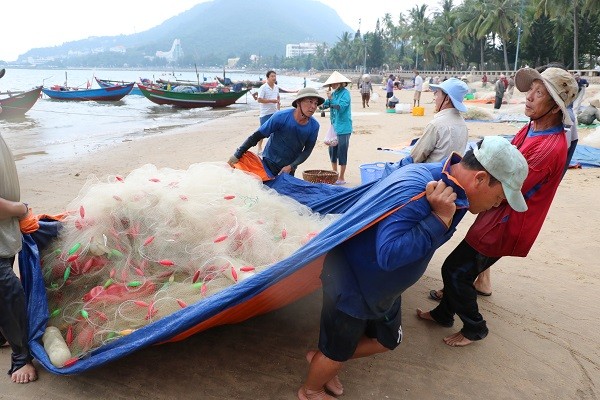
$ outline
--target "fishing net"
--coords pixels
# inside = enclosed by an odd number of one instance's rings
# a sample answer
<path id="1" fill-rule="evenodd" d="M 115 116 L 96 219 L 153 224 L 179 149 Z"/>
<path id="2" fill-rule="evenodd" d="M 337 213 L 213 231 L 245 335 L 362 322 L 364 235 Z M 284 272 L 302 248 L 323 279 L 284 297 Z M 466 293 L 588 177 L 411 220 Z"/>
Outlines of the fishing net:
<path id="1" fill-rule="evenodd" d="M 59 236 L 42 254 L 42 265 L 49 305 L 50 319 L 48 325 L 58 327 L 74 359 L 79 358 L 108 342 L 201 300 L 252 276 L 288 256 L 315 236 L 337 217 L 318 215 L 289 197 L 281 196 L 254 177 L 221 163 L 192 164 L 188 170 L 160 169 L 150 164 L 135 170 L 126 177 L 110 176 L 104 182 L 92 176 L 68 209 L 73 210 L 65 220 Z"/>

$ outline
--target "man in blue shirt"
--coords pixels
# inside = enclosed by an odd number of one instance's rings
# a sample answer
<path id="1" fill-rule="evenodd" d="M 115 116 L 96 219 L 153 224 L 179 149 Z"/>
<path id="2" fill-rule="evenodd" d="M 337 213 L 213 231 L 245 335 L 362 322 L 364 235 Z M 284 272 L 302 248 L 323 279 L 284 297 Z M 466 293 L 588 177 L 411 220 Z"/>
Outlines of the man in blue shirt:
<path id="1" fill-rule="evenodd" d="M 282 173 L 287 173 L 294 175 L 296 167 L 308 159 L 316 143 L 320 125 L 316 119 L 312 117 L 318 106 L 322 105 L 325 100 L 314 88 L 304 88 L 299 90 L 296 98 L 292 103 L 293 109 L 289 109 L 277 111 L 250 136 L 244 142 L 235 152 L 228 162 L 232 166 L 237 163 L 244 153 L 252 147 L 256 146 L 259 141 L 265 138 L 270 138 L 265 147 L 262 161 L 266 172 L 272 177 Z"/>
<path id="2" fill-rule="evenodd" d="M 394 349 L 402 340 L 401 317 L 401 294 L 421 277 L 436 249 L 450 239 L 467 210 L 475 214 L 497 206 L 505 199 L 516 209 L 522 209 L 525 202 L 520 190 L 529 170 L 522 154 L 504 138 L 490 135 L 477 144 L 477 148 L 467 151 L 463 158 L 455 153 L 440 163 L 409 164 L 397 169 L 374 185 L 373 190 L 380 185 L 390 189 L 389 195 L 398 197 L 399 206 L 353 237 L 334 248 L 326 256 L 321 277 L 323 285 L 323 301 L 318 351 L 309 351 L 306 357 L 310 364 L 307 379 L 298 392 L 298 399 L 335 399 L 326 392 L 340 395 L 344 391 L 337 374 L 344 362 L 352 358 L 364 357 Z"/>

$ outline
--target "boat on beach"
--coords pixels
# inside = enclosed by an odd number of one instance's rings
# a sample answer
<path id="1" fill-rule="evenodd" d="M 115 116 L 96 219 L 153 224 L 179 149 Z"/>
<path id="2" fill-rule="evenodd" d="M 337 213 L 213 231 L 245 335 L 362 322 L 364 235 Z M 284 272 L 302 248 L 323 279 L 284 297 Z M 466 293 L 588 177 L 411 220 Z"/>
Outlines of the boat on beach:
<path id="1" fill-rule="evenodd" d="M 0 104 L 1 110 L 0 115 L 0 119 L 4 119 L 16 116 L 21 116 L 31 109 L 40 97 L 42 86 L 40 86 L 28 91 L 14 91 L 0 92 Z"/>
<path id="2" fill-rule="evenodd" d="M 193 87 L 181 86 L 171 90 L 167 90 L 161 85 L 143 85 L 138 83 L 138 86 L 144 96 L 154 103 L 162 105 L 171 105 L 178 108 L 225 107 L 235 103 L 240 98 L 251 90 L 249 89 L 244 89 L 237 91 L 233 91 L 226 88 L 216 91 L 209 90 L 205 92 L 195 91 Z"/>
<path id="3" fill-rule="evenodd" d="M 96 89 L 86 89 L 72 88 L 64 86 L 56 85 L 50 88 L 42 88 L 42 92 L 52 99 L 58 100 L 75 101 L 118 101 L 131 92 L 135 83 L 132 82 L 124 85 L 117 85 L 109 87 Z"/>
<path id="4" fill-rule="evenodd" d="M 119 85 L 126 85 L 132 82 L 129 82 L 121 81 L 105 79 L 101 79 L 97 77 L 94 77 L 94 78 L 98 85 L 102 88 L 106 88 L 113 87 Z M 138 87 L 134 85 L 134 86 L 129 95 L 136 95 L 143 96 L 142 92 L 140 91 Z"/>

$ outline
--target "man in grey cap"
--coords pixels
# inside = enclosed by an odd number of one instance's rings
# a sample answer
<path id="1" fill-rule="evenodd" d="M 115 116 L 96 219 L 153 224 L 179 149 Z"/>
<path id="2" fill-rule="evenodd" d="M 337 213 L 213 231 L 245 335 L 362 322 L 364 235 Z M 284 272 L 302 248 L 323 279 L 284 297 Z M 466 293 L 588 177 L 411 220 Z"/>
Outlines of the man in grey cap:
<path id="1" fill-rule="evenodd" d="M 312 117 L 318 106 L 322 105 L 325 100 L 314 88 L 303 88 L 298 91 L 296 98 L 292 103 L 293 108 L 277 111 L 255 132 L 247 138 L 228 161 L 229 165 L 234 166 L 250 148 L 256 146 L 261 139 L 270 138 L 265 147 L 262 162 L 268 175 L 273 177 L 282 173 L 287 173 L 294 175 L 296 167 L 308 159 L 316 143 L 320 125 L 316 119 Z"/>
<path id="2" fill-rule="evenodd" d="M 434 117 L 427 125 L 422 136 L 413 147 L 410 154 L 414 162 L 419 163 L 423 162 L 427 163 L 440 161 L 455 152 L 461 154 L 465 152 L 468 140 L 468 131 L 467 126 L 460 112 L 466 112 L 467 108 L 462 102 L 468 91 L 467 84 L 456 78 L 451 78 L 439 84 L 431 84 L 430 88 L 434 91 L 435 109 L 436 113 Z"/>
<path id="3" fill-rule="evenodd" d="M 418 309 L 416 314 L 423 319 L 434 321 L 445 327 L 451 327 L 454 322 L 454 314 L 458 315 L 464 324 L 461 330 L 443 339 L 448 346 L 464 346 L 486 337 L 488 333 L 486 322 L 478 311 L 477 294 L 490 295 L 482 290 L 489 268 L 503 256 L 526 257 L 540 231 L 562 177 L 567 157 L 567 143 L 565 137 L 565 127 L 573 124 L 567 109 L 577 95 L 577 83 L 570 73 L 560 68 L 550 67 L 541 73 L 535 69 L 523 68 L 516 72 L 515 83 L 518 90 L 526 93 L 525 113 L 531 120 L 516 135 L 512 142 L 528 161 L 529 173 L 522 187 L 522 192 L 528 206 L 527 211 L 518 213 L 505 202 L 499 207 L 480 213 L 464 239 L 446 259 L 442 266 L 443 294 L 437 307 L 428 312 Z M 479 285 L 474 284 L 476 277 Z"/>

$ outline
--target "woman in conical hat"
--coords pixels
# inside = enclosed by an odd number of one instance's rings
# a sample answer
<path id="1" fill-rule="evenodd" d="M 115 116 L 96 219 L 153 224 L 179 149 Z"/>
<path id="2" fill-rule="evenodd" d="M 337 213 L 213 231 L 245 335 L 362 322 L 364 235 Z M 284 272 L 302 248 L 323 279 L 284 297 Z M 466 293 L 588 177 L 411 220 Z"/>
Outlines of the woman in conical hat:
<path id="1" fill-rule="evenodd" d="M 352 132 L 351 103 L 351 96 L 349 91 L 346 87 L 350 80 L 337 71 L 334 71 L 324 84 L 324 86 L 328 86 L 327 99 L 323 105 L 323 108 L 330 108 L 330 117 L 331 125 L 337 136 L 337 145 L 329 147 L 329 155 L 333 170 L 337 172 L 339 163 L 339 178 L 336 184 L 341 185 L 346 184 L 345 175 L 350 136 Z"/>

